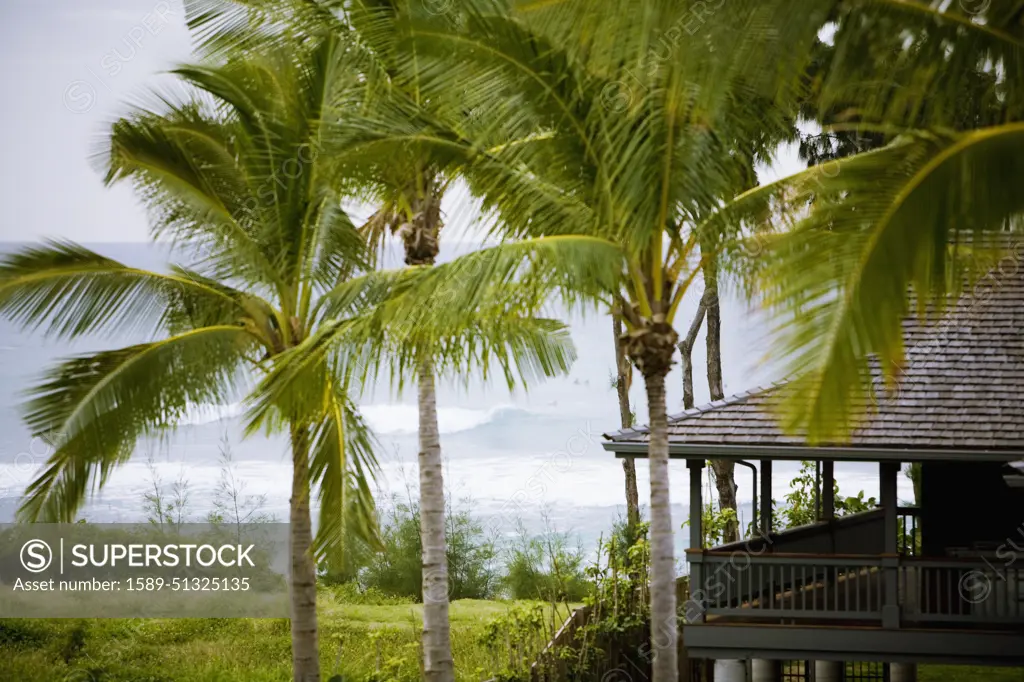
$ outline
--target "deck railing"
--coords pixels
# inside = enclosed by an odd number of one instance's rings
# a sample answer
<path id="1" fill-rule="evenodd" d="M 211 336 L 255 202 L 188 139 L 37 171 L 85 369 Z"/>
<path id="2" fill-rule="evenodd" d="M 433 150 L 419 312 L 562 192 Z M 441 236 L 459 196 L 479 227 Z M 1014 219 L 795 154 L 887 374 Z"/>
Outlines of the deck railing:
<path id="1" fill-rule="evenodd" d="M 777 618 L 811 617 L 821 619 L 881 618 L 882 602 L 877 576 L 882 564 L 880 557 L 845 557 L 806 555 L 725 556 L 709 553 L 703 558 L 707 599 L 705 609 L 708 614 L 737 614 L 754 617 Z"/>
<path id="2" fill-rule="evenodd" d="M 1024 568 L 1000 565 L 984 559 L 960 560 L 913 558 L 901 560 L 897 575 L 902 619 L 914 622 L 1024 623 Z"/>
<path id="3" fill-rule="evenodd" d="M 897 627 L 907 625 L 1024 624 L 1024 568 L 997 566 L 984 559 L 943 560 L 901 556 L 774 554 L 756 556 L 733 553 L 706 552 L 690 558 L 700 563 L 703 588 L 690 596 L 698 602 L 699 619 L 719 617 L 790 622 L 798 620 L 841 621 Z"/>

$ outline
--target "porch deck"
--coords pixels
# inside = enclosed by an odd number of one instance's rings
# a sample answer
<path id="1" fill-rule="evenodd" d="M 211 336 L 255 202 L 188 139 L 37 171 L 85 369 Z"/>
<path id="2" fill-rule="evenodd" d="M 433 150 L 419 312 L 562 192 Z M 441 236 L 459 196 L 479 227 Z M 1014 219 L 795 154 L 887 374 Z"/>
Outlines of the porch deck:
<path id="1" fill-rule="evenodd" d="M 1021 568 L 1001 567 L 986 559 L 957 559 L 890 556 L 789 554 L 755 556 L 711 551 L 703 554 L 705 595 L 703 606 L 706 622 L 766 622 L 818 624 L 843 624 L 847 626 L 882 626 L 889 608 L 898 616 L 898 627 L 953 627 L 962 629 L 1019 627 L 1024 617 L 1024 576 Z"/>
<path id="2" fill-rule="evenodd" d="M 684 638 L 691 656 L 713 658 L 831 658 L 850 661 L 931 662 L 1024 665 L 1024 566 L 993 557 L 913 557 L 914 541 L 901 545 L 902 553 L 820 553 L 784 551 L 792 546 L 842 550 L 874 534 L 886 517 L 878 510 L 711 550 L 690 550 L 687 555 L 692 571 L 701 577 L 701 588 L 691 592 L 685 606 Z"/>

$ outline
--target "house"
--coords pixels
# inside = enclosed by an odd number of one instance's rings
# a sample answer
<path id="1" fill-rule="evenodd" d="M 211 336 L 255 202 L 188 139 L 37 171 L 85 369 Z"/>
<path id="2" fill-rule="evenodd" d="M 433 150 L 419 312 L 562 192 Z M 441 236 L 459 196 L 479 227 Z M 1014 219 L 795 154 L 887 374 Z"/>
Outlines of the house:
<path id="1" fill-rule="evenodd" d="M 1024 438 L 1024 266 L 1017 262 L 961 299 L 939 323 L 930 325 L 909 319 L 904 326 L 908 360 L 897 392 L 875 400 L 846 442 L 810 447 L 802 436 L 783 433 L 777 426 L 775 409 L 786 384 L 755 390 L 678 414 L 669 420 L 670 457 L 688 461 L 690 600 L 681 606 L 681 637 L 690 657 L 714 659 L 715 681 L 754 680 L 914 680 L 920 663 L 1024 666 Z M 703 547 L 700 511 L 703 507 L 701 476 L 706 460 L 721 458 L 759 462 L 759 532 L 751 539 L 725 546 Z M 818 461 L 823 480 L 817 523 L 772 533 L 772 464 L 780 460 Z M 836 465 L 846 462 L 877 462 L 880 497 L 878 509 L 837 519 L 832 482 Z M 604 448 L 621 457 L 646 457 L 648 433 L 641 428 L 608 434 Z M 921 463 L 918 506 L 899 506 L 896 480 L 908 463 Z"/>

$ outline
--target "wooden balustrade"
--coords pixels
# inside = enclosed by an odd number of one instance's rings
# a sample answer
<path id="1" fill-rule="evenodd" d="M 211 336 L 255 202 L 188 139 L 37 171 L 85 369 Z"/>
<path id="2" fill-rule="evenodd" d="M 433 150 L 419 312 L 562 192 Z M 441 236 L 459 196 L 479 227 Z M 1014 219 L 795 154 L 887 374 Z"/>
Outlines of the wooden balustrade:
<path id="1" fill-rule="evenodd" d="M 700 564 L 701 589 L 691 591 L 691 607 L 698 603 L 705 619 L 728 616 L 730 620 L 783 621 L 813 620 L 826 622 L 843 621 L 890 627 L 942 625 L 952 626 L 1024 624 L 1024 567 L 998 566 L 985 559 L 935 559 L 894 555 L 825 555 L 776 553 L 759 555 L 740 552 L 690 553 L 690 561 Z"/>

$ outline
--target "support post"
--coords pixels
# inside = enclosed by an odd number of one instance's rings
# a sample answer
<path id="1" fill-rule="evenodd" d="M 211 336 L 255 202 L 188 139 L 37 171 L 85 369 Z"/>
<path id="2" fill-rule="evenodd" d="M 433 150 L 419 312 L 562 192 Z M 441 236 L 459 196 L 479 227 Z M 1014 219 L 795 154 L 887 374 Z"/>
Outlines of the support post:
<path id="1" fill-rule="evenodd" d="M 916 664 L 900 663 L 892 663 L 890 666 L 890 682 L 917 682 L 917 671 Z"/>
<path id="2" fill-rule="evenodd" d="M 689 590 L 690 596 L 683 613 L 687 623 L 698 623 L 704 621 L 705 598 L 702 565 L 703 561 L 702 494 L 702 474 L 705 464 L 705 460 L 687 459 L 690 484 L 689 509 L 690 545 L 687 551 L 687 560 L 689 564 Z"/>
<path id="3" fill-rule="evenodd" d="M 822 463 L 822 516 L 823 520 L 830 521 L 834 520 L 835 516 L 834 474 L 834 461 L 825 459 Z"/>
<path id="4" fill-rule="evenodd" d="M 760 514 L 760 529 L 763 536 L 768 536 L 771 532 L 773 521 L 772 496 L 772 460 L 765 459 L 760 462 L 761 467 L 760 486 L 760 503 L 761 507 Z"/>
<path id="5" fill-rule="evenodd" d="M 814 678 L 815 682 L 842 682 L 843 676 L 843 662 L 835 661 L 815 660 L 814 665 Z"/>
<path id="6" fill-rule="evenodd" d="M 752 521 L 752 526 L 755 530 L 759 528 L 758 485 L 758 469 L 752 463 L 745 460 L 736 460 L 735 464 L 744 466 L 750 469 L 752 473 L 752 490 L 753 494 L 752 509 L 753 520 Z M 742 529 L 740 531 L 742 535 Z"/>
<path id="7" fill-rule="evenodd" d="M 898 599 L 898 579 L 899 563 L 897 526 L 898 522 L 897 478 L 900 467 L 899 462 L 881 462 L 879 466 L 880 476 L 880 500 L 884 510 L 884 553 L 882 558 L 883 584 L 882 627 L 895 629 L 900 627 L 900 609 Z"/>
<path id="8" fill-rule="evenodd" d="M 816 521 L 821 519 L 821 497 L 820 493 L 821 487 L 821 460 L 815 460 L 815 469 L 814 500 L 814 520 Z"/>
<path id="9" fill-rule="evenodd" d="M 779 682 L 781 679 L 781 661 L 765 659 L 753 659 L 751 662 L 751 682 Z"/>
<path id="10" fill-rule="evenodd" d="M 689 513 L 690 541 L 690 549 L 703 549 L 703 539 L 702 516 L 703 507 L 702 498 L 702 472 L 705 464 L 703 460 L 690 460 L 686 461 L 689 471 L 690 493 L 689 499 L 690 505 Z"/>
<path id="11" fill-rule="evenodd" d="M 714 661 L 714 682 L 746 682 L 746 662 L 742 660 L 722 659 Z"/>

